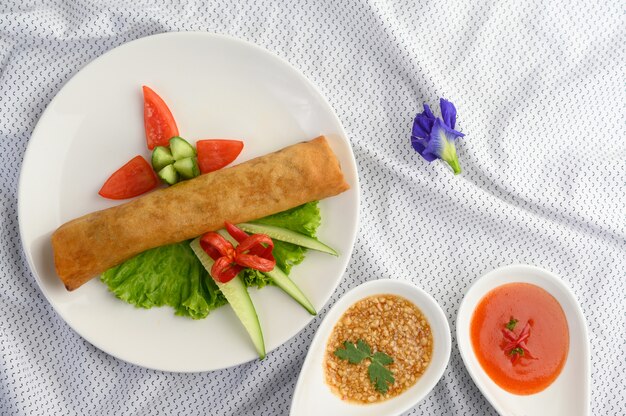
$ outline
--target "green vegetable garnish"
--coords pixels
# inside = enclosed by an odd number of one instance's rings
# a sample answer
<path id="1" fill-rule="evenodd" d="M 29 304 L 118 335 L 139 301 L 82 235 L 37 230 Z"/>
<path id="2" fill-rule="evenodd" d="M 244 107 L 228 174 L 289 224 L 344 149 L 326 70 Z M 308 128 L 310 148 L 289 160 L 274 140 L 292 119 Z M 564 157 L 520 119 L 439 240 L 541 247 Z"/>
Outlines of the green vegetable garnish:
<path id="1" fill-rule="evenodd" d="M 321 222 L 321 218 L 317 201 L 310 202 L 282 212 L 250 222 L 275 226 L 289 229 L 306 235 L 310 237 L 316 237 L 316 232 Z"/>
<path id="2" fill-rule="evenodd" d="M 161 146 L 157 146 L 153 151 L 151 159 L 153 169 L 158 172 L 167 166 L 170 165 L 175 161 L 168 147 Z"/>
<path id="3" fill-rule="evenodd" d="M 338 348 L 335 350 L 334 354 L 338 357 L 343 360 L 347 360 L 353 364 L 359 364 L 362 360 L 371 356 L 371 350 L 368 344 L 362 340 L 358 340 L 356 345 L 351 343 L 348 341 L 344 341 L 344 349 Z"/>
<path id="4" fill-rule="evenodd" d="M 149 250 L 119 265 L 108 270 L 102 275 L 101 279 L 118 298 L 138 307 L 147 308 L 167 305 L 174 308 L 176 315 L 188 316 L 194 319 L 205 318 L 211 310 L 226 304 L 226 300 L 206 271 L 189 246 L 189 241 L 176 244 L 164 246 Z"/>
<path id="5" fill-rule="evenodd" d="M 509 322 L 505 325 L 508 330 L 513 331 L 515 327 L 518 322 L 518 320 L 511 317 Z"/>
<path id="6" fill-rule="evenodd" d="M 191 144 L 181 137 L 176 136 L 169 139 L 169 145 L 172 156 L 174 160 L 178 161 L 187 158 L 194 157 L 196 156 L 196 152 L 195 148 Z"/>
<path id="7" fill-rule="evenodd" d="M 521 347 L 517 347 L 513 349 L 508 353 L 511 355 L 518 354 L 520 356 L 524 356 L 524 351 Z"/>
<path id="8" fill-rule="evenodd" d="M 201 319 L 206 317 L 210 311 L 227 303 L 225 299 L 189 246 L 189 241 L 156 248 L 140 254 L 119 265 L 108 270 L 100 278 L 116 296 L 128 303 L 144 308 L 167 305 L 173 307 L 178 315 Z M 314 237 L 321 220 L 317 202 L 311 202 L 289 210 L 258 220 L 259 223 L 266 223 L 282 227 Z M 292 266 L 303 261 L 306 250 L 298 246 L 276 240 L 273 254 L 279 267 L 288 275 Z M 246 269 L 239 273 L 247 287 L 255 286 L 261 288 L 271 283 L 270 278 L 264 273 L 251 269 Z"/>
<path id="9" fill-rule="evenodd" d="M 388 355 L 382 352 L 377 352 L 372 355 L 370 346 L 364 341 L 359 339 L 356 344 L 346 341 L 344 343 L 344 348 L 337 348 L 333 353 L 342 360 L 347 360 L 352 364 L 357 364 L 366 359 L 370 359 L 370 363 L 368 367 L 368 373 L 370 380 L 374 385 L 377 391 L 384 395 L 388 392 L 389 385 L 395 382 L 393 374 L 386 366 L 393 363 L 393 359 Z"/>
<path id="10" fill-rule="evenodd" d="M 310 237 L 316 237 L 316 232 L 321 222 L 321 218 L 317 201 L 304 204 L 298 207 L 294 208 L 254 221 L 256 223 L 271 225 L 288 229 L 304 234 Z M 299 264 L 303 261 L 307 250 L 305 248 L 285 242 L 274 240 L 274 247 L 273 254 L 277 262 L 277 266 L 281 268 L 286 274 L 290 273 L 292 266 Z"/>
<path id="11" fill-rule="evenodd" d="M 158 146 L 154 148 L 152 155 L 152 166 L 161 180 L 169 185 L 173 185 L 180 180 L 191 179 L 201 174 L 197 161 L 195 148 L 183 138 L 176 136 L 169 139 L 169 147 L 163 146 Z"/>

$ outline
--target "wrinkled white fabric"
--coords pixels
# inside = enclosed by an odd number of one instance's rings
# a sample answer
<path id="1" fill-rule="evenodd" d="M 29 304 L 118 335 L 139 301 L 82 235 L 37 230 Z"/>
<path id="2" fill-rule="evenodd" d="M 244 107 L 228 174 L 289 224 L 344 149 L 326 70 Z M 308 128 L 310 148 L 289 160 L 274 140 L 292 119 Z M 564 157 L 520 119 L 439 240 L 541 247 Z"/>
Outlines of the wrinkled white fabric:
<path id="1" fill-rule="evenodd" d="M 579 299 L 590 329 L 593 415 L 626 414 L 626 361 L 623 353 L 626 336 L 626 143 L 624 131 L 626 116 L 626 26 L 621 2 L 555 1 L 384 1 L 366 0 L 289 2 L 254 0 L 229 3 L 207 0 L 162 2 L 3 0 L 0 4 L 0 202 L 2 206 L 0 245 L 0 415 L 287 415 L 297 376 L 320 317 L 265 359 L 222 371 L 194 374 L 176 374 L 151 371 L 118 360 L 98 350 L 72 331 L 47 303 L 28 268 L 20 243 L 16 213 L 18 176 L 25 148 L 39 116 L 64 83 L 86 64 L 116 46 L 147 35 L 171 31 L 203 31 L 228 34 L 258 44 L 292 63 L 323 91 L 344 125 L 358 162 L 362 202 L 359 232 L 353 256 L 340 286 L 320 315 L 349 289 L 368 279 L 390 278 L 411 280 L 432 294 L 446 312 L 453 331 L 453 354 L 444 376 L 431 394 L 407 414 L 416 415 L 492 415 L 496 413 L 477 389 L 463 366 L 454 338 L 456 314 L 464 292 L 470 284 L 490 269 L 513 263 L 532 263 L 560 274 Z M 442 162 L 427 163 L 411 149 L 409 136 L 413 117 L 425 101 L 436 107 L 440 95 L 452 101 L 458 109 L 457 128 L 466 134 L 458 148 L 463 173 L 456 178 Z"/>

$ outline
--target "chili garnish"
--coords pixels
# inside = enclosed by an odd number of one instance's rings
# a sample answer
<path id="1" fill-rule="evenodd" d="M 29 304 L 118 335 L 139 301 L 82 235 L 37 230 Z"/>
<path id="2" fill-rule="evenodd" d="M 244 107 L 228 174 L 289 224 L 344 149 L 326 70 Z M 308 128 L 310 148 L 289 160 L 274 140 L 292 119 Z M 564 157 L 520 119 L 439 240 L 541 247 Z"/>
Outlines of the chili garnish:
<path id="1" fill-rule="evenodd" d="M 235 249 L 232 244 L 219 234 L 215 232 L 210 232 L 204 235 L 200 240 L 200 244 L 203 249 L 215 262 L 211 269 L 211 275 L 218 281 L 222 283 L 226 283 L 234 278 L 239 272 L 245 268 L 250 268 L 264 272 L 270 272 L 275 266 L 276 262 L 272 254 L 274 244 L 270 237 L 264 234 L 257 234 L 249 235 L 231 223 L 225 222 L 225 227 L 229 234 L 239 243 Z"/>
<path id="2" fill-rule="evenodd" d="M 531 330 L 530 322 L 527 322 L 520 333 L 517 336 L 513 330 L 518 321 L 512 318 L 502 329 L 502 333 L 505 339 L 505 343 L 502 348 L 507 355 L 511 356 L 512 362 L 516 363 L 522 356 L 529 359 L 536 359 L 529 350 L 527 346 L 527 341 L 530 336 L 530 328 Z"/>

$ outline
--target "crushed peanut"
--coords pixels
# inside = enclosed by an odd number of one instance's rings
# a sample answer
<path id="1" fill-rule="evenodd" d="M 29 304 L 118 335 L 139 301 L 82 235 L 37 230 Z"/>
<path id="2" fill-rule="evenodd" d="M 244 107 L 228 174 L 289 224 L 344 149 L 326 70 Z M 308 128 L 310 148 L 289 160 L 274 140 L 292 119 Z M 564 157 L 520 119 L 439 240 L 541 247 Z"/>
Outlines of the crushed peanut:
<path id="1" fill-rule="evenodd" d="M 326 381 L 333 392 L 344 400 L 364 404 L 378 402 L 397 396 L 415 384 L 429 365 L 433 347 L 432 333 L 429 325 L 421 311 L 410 301 L 400 296 L 385 294 L 365 298 L 352 305 L 342 316 L 335 326 L 326 346 L 324 365 Z M 356 343 L 360 338 L 371 346 L 372 353 L 381 351 L 392 357 L 394 361 L 388 368 L 392 371 L 395 380 L 385 395 L 378 392 L 370 380 L 367 371 L 369 360 L 364 360 L 358 364 L 352 364 L 335 356 L 334 351 L 342 346 L 345 341 Z"/>

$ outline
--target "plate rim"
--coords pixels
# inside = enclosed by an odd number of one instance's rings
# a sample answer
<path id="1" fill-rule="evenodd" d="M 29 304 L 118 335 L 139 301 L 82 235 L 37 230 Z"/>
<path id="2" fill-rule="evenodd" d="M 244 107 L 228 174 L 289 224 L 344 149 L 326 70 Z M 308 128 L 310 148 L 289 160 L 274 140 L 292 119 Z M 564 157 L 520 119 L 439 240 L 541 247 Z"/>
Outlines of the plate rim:
<path id="1" fill-rule="evenodd" d="M 110 348 L 93 341 L 92 337 L 81 332 L 72 323 L 68 322 L 43 285 L 41 278 L 36 271 L 32 253 L 27 250 L 24 235 L 25 208 L 22 202 L 25 193 L 24 176 L 25 168 L 32 157 L 34 147 L 31 143 L 38 143 L 41 139 L 33 142 L 33 138 L 40 136 L 39 131 L 41 127 L 40 121 L 47 114 L 62 92 L 66 87 L 76 81 L 85 70 L 96 65 L 101 61 L 121 48 L 131 47 L 144 42 L 162 38 L 204 37 L 208 39 L 218 39 L 236 43 L 243 47 L 252 48 L 285 66 L 292 73 L 305 85 L 309 87 L 312 92 L 329 111 L 329 115 L 333 118 L 338 127 L 340 139 L 346 143 L 349 152 L 345 155 L 349 165 L 347 168 L 354 173 L 354 182 L 351 186 L 355 208 L 354 229 L 349 239 L 350 250 L 340 268 L 341 272 L 336 284 L 328 289 L 322 297 L 323 302 L 315 316 L 309 315 L 301 327 L 282 342 L 266 351 L 267 355 L 284 345 L 305 329 L 316 318 L 320 316 L 320 311 L 326 306 L 337 289 L 342 282 L 352 256 L 359 229 L 361 200 L 360 195 L 360 184 L 357 165 L 352 146 L 344 127 L 335 110 L 316 84 L 304 75 L 301 70 L 274 52 L 252 42 L 225 34 L 200 31 L 183 31 L 179 32 L 165 32 L 141 37 L 121 44 L 109 49 L 78 69 L 59 89 L 40 115 L 30 136 L 23 155 L 19 173 L 17 191 L 17 211 L 20 245 L 28 266 L 30 273 L 34 278 L 40 291 L 54 311 L 75 333 L 94 347 L 119 360 L 148 370 L 175 373 L 200 373 L 224 370 L 258 360 L 258 356 L 229 365 L 211 368 L 189 369 L 174 369 L 147 365 L 131 361 L 120 356 Z"/>

